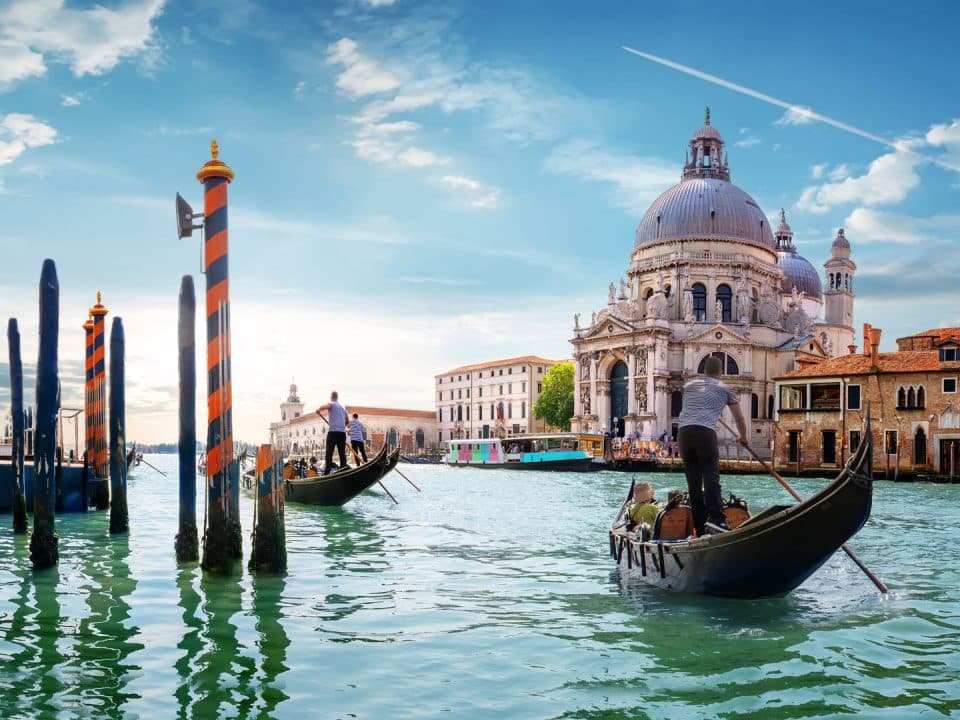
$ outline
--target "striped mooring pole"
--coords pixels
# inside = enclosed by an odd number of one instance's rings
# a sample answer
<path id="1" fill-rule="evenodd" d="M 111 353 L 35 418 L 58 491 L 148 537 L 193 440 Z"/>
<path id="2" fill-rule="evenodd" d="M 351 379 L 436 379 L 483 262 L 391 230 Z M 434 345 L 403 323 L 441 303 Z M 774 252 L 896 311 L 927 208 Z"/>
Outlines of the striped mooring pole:
<path id="1" fill-rule="evenodd" d="M 85 335 L 85 398 L 84 409 L 85 431 L 85 441 L 83 454 L 84 468 L 84 473 L 88 475 L 92 468 L 93 459 L 94 415 L 94 407 L 93 403 L 94 387 L 93 340 L 93 332 L 94 326 L 92 310 L 89 310 L 87 319 L 82 325 Z M 84 502 L 86 507 L 88 500 L 85 494 Z"/>
<path id="2" fill-rule="evenodd" d="M 208 403 L 207 454 L 207 518 L 203 546 L 202 568 L 212 572 L 229 572 L 230 561 L 241 557 L 241 530 L 239 520 L 239 468 L 233 452 L 228 249 L 228 185 L 234 177 L 233 171 L 218 158 L 219 150 L 215 140 L 211 144 L 211 158 L 197 173 L 197 179 L 204 184 L 204 263 L 206 278 L 207 373 Z"/>
<path id="3" fill-rule="evenodd" d="M 46 259 L 43 264 L 39 291 L 40 337 L 36 386 L 35 451 L 34 526 L 30 544 L 30 556 L 34 569 L 51 568 L 58 560 L 58 538 L 55 530 L 57 421 L 60 403 L 58 368 L 59 286 L 54 260 Z"/>
<path id="4" fill-rule="evenodd" d="M 23 373 L 18 324 L 16 318 L 10 318 L 8 324 L 9 370 L 11 393 L 12 439 L 11 457 L 12 465 L 12 484 L 11 491 L 13 523 L 13 533 L 18 534 L 25 534 L 27 529 L 24 481 L 25 417 L 23 406 Z"/>
<path id="5" fill-rule="evenodd" d="M 108 310 L 102 303 L 102 294 L 98 290 L 96 303 L 90 310 L 93 320 L 93 352 L 92 356 L 93 372 L 93 453 L 92 462 L 95 476 L 99 479 L 95 494 L 94 503 L 97 510 L 105 510 L 109 508 L 109 458 L 107 432 L 106 407 L 107 400 L 106 383 L 105 322 Z"/>
<path id="6" fill-rule="evenodd" d="M 198 560 L 198 537 L 196 521 L 196 407 L 195 296 L 193 278 L 187 274 L 182 279 L 178 305 L 179 402 L 179 529 L 175 539 L 175 551 L 179 562 L 192 562 Z"/>
<path id="7" fill-rule="evenodd" d="M 248 565 L 250 571 L 259 574 L 278 574 L 286 571 L 287 559 L 285 544 L 284 499 L 284 488 L 282 456 L 278 451 L 275 455 L 272 445 L 264 444 L 257 450 L 256 465 L 256 514 L 251 556 Z"/>
<path id="8" fill-rule="evenodd" d="M 110 534 L 128 533 L 129 527 L 127 496 L 127 462 L 125 442 L 125 341 L 122 319 L 116 316 L 112 322 L 110 338 L 110 357 L 109 430 L 109 440 L 110 444 L 109 457 L 110 485 Z"/>

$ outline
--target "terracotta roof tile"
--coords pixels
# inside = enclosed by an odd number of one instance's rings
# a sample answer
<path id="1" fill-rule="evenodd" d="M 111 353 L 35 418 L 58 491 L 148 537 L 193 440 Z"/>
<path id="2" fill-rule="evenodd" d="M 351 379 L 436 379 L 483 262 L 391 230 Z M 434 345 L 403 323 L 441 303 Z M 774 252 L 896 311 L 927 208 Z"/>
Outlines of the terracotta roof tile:
<path id="1" fill-rule="evenodd" d="M 947 328 L 935 328 L 901 338 L 898 338 L 898 341 L 916 338 L 922 338 L 929 337 L 933 338 L 935 342 L 946 340 L 960 340 L 960 327 L 949 327 Z"/>
<path id="2" fill-rule="evenodd" d="M 437 377 L 494 367 L 513 365 L 522 363 L 552 365 L 563 361 L 551 360 L 532 355 L 518 357 L 485 362 L 457 367 L 451 370 L 438 374 Z"/>
<path id="3" fill-rule="evenodd" d="M 860 353 L 839 356 L 775 377 L 783 380 L 810 377 L 829 377 L 872 374 L 871 358 Z M 881 373 L 936 372 L 941 368 L 937 351 L 899 351 L 899 352 L 878 353 L 879 368 Z"/>

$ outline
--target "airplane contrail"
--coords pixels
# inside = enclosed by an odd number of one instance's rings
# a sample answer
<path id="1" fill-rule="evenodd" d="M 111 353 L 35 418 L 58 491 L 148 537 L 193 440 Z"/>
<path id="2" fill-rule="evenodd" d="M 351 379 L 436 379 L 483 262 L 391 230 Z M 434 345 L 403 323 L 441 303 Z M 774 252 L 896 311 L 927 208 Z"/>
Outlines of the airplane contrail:
<path id="1" fill-rule="evenodd" d="M 870 140 L 896 150 L 914 155 L 949 170 L 960 171 L 960 167 L 939 160 L 914 150 L 904 141 L 891 141 L 883 137 L 813 111 L 809 108 L 782 100 L 758 91 L 676 62 L 626 46 L 621 46 L 627 52 L 686 74 L 782 108 L 815 121 L 821 122 L 841 130 Z"/>

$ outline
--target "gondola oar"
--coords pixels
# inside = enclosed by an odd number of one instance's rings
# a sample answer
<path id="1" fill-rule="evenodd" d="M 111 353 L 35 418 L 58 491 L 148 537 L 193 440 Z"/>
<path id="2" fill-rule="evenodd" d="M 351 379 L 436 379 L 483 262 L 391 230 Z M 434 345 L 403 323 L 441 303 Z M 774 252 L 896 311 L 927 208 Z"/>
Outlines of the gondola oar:
<path id="1" fill-rule="evenodd" d="M 398 469 L 394 466 L 394 471 L 396 472 L 411 485 L 419 492 L 422 490 L 414 483 L 403 473 Z"/>
<path id="2" fill-rule="evenodd" d="M 160 470 L 147 461 L 142 458 L 141 458 L 139 462 L 147 465 L 162 475 L 166 477 L 167 475 L 166 473 Z"/>
<path id="3" fill-rule="evenodd" d="M 382 482 L 379 478 L 377 482 L 386 493 L 394 502 L 395 504 L 399 504 L 396 498 L 390 492 Z M 362 464 L 361 460 L 353 446 L 351 444 L 350 449 L 354 457 L 355 462 L 358 467 Z"/>
<path id="4" fill-rule="evenodd" d="M 855 554 L 846 544 L 842 544 L 841 548 L 865 574 L 882 593 L 889 594 L 889 589 L 885 583 L 870 570 Z M 773 477 L 799 502 L 803 502 L 803 498 L 794 490 L 787 481 L 768 464 L 755 453 L 751 447 L 744 445 L 746 449 L 761 466 L 761 467 Z M 731 427 L 720 418 L 719 422 L 731 434 L 736 435 Z"/>

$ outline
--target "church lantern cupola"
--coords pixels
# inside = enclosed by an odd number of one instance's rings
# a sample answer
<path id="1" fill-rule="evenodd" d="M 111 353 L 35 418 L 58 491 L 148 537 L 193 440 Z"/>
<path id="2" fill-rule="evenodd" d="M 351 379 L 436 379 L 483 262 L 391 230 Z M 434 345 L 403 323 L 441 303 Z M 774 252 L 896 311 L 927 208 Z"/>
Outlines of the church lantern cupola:
<path id="1" fill-rule="evenodd" d="M 720 134 L 711 124 L 709 106 L 705 111 L 705 118 L 704 123 L 697 131 L 689 143 L 689 148 L 685 162 L 682 178 L 686 180 L 692 178 L 712 178 L 730 181 L 729 166 L 723 152 L 724 143 Z"/>

